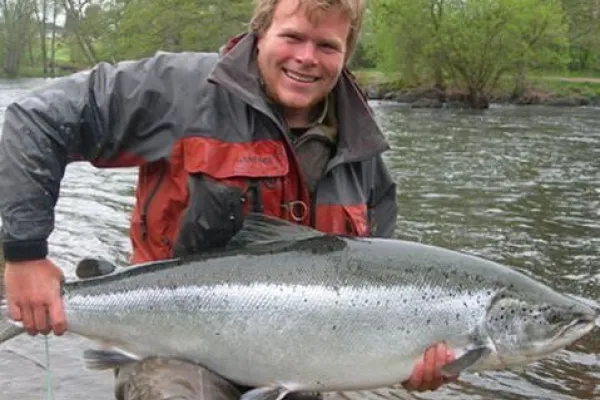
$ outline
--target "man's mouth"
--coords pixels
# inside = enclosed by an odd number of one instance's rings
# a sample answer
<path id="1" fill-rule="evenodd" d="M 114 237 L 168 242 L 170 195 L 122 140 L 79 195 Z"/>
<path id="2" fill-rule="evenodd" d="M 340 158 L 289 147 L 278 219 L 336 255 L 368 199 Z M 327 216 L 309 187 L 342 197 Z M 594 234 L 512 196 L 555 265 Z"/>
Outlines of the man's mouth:
<path id="1" fill-rule="evenodd" d="M 302 83 L 312 83 L 316 82 L 320 78 L 312 76 L 299 73 L 285 69 L 283 69 L 284 72 L 287 77 L 295 81 Z"/>

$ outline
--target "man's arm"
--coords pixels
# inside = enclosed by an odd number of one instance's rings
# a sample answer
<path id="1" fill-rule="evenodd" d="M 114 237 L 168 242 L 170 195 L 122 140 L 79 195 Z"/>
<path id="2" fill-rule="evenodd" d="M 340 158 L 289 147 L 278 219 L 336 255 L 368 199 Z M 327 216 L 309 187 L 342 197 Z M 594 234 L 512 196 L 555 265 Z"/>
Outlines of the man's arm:
<path id="1" fill-rule="evenodd" d="M 190 108 L 189 80 L 194 77 L 201 78 L 201 73 L 194 74 L 192 67 L 203 68 L 202 58 L 163 54 L 145 60 L 117 65 L 100 64 L 90 71 L 69 76 L 38 90 L 9 106 L 6 111 L 3 132 L 0 142 L 0 211 L 3 223 L 5 258 L 10 261 L 44 258 L 47 253 L 46 240 L 54 226 L 54 207 L 58 198 L 60 183 L 68 161 L 87 160 L 98 166 L 134 166 L 168 157 L 173 142 L 179 137 Z"/>
<path id="2" fill-rule="evenodd" d="M 91 70 L 58 80 L 50 85 L 35 91 L 7 108 L 3 132 L 0 142 L 0 213 L 2 218 L 3 248 L 6 260 L 5 283 L 11 317 L 22 322 L 30 333 L 47 332 L 50 324 L 58 334 L 65 330 L 59 291 L 62 272 L 46 258 L 48 251 L 47 239 L 54 227 L 54 209 L 58 198 L 60 185 L 66 166 L 70 161 L 87 160 L 98 166 L 128 166 L 139 165 L 167 157 L 175 140 L 182 135 L 182 130 L 189 117 L 194 100 L 189 93 L 190 81 L 199 81 L 203 75 L 195 69 L 208 69 L 215 62 L 198 55 L 176 55 L 162 54 L 142 61 L 122 63 L 118 65 L 100 64 Z"/>

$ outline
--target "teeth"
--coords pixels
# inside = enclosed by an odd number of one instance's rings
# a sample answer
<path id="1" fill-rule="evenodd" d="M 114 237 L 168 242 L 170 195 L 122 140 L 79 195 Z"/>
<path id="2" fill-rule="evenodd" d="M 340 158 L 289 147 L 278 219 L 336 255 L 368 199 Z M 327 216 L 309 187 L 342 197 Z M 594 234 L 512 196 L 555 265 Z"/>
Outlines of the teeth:
<path id="1" fill-rule="evenodd" d="M 306 76 L 300 75 L 291 71 L 287 70 L 285 70 L 286 75 L 291 78 L 298 81 L 308 83 L 316 82 L 317 78 Z"/>

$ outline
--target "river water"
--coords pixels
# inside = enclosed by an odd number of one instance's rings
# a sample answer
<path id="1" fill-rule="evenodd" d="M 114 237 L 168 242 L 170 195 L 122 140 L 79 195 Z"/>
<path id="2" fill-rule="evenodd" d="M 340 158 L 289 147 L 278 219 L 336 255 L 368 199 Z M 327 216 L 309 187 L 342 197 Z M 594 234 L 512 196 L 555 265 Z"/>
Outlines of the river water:
<path id="1" fill-rule="evenodd" d="M 600 108 L 566 108 L 495 106 L 483 112 L 452 110 L 418 110 L 394 103 L 372 102 L 374 112 L 393 149 L 385 155 L 398 186 L 399 217 L 395 237 L 437 245 L 470 253 L 508 264 L 560 290 L 594 301 L 600 298 Z M 128 223 L 132 202 L 136 171 L 131 169 L 97 170 L 85 163 L 68 166 L 57 208 L 56 229 L 50 238 L 51 256 L 64 270 L 68 277 L 74 277 L 74 266 L 83 256 L 100 256 L 125 265 L 129 256 Z M 400 388 L 345 394 L 351 399 L 388 397 L 426 399 L 600 399 L 600 333 L 596 333 L 552 357 L 534 364 L 522 371 L 508 371 L 461 376 L 461 380 L 432 393 L 410 395 Z M 80 358 L 81 350 L 91 344 L 77 337 L 50 338 L 51 387 L 56 400 L 84 397 L 91 400 L 112 399 L 112 381 L 110 373 L 86 372 Z M 46 388 L 44 370 L 35 364 L 46 361 L 43 338 L 18 337 L 0 347 L 0 399 L 43 399 Z M 31 88 L 44 84 L 44 80 L 24 80 L 16 82 L 0 82 L 0 116 L 8 104 Z"/>

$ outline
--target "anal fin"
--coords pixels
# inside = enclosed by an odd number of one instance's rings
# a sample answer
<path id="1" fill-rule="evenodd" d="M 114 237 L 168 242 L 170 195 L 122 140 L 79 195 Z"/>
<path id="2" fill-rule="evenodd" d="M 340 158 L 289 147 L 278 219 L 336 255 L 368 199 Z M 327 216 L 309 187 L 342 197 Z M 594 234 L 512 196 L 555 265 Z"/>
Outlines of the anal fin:
<path id="1" fill-rule="evenodd" d="M 286 388 L 281 386 L 270 386 L 266 387 L 259 387 L 251 390 L 245 393 L 241 396 L 240 400 L 281 400 L 291 391 Z"/>
<path id="2" fill-rule="evenodd" d="M 441 372 L 443 376 L 449 377 L 453 377 L 458 375 L 463 371 L 476 364 L 480 360 L 486 357 L 491 353 L 491 349 L 486 346 L 480 346 L 475 348 L 471 349 L 466 352 L 460 357 L 453 361 L 445 365 L 441 368 Z"/>
<path id="3" fill-rule="evenodd" d="M 101 370 L 112 369 L 140 361 L 141 359 L 125 352 L 114 349 L 88 349 L 84 351 L 83 356 L 86 367 L 93 370 Z"/>

